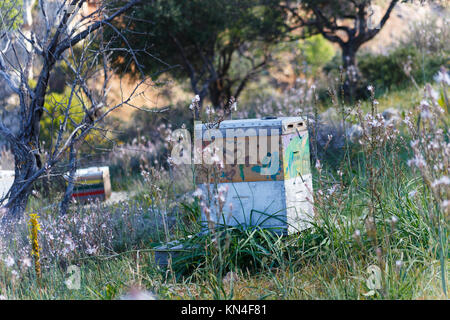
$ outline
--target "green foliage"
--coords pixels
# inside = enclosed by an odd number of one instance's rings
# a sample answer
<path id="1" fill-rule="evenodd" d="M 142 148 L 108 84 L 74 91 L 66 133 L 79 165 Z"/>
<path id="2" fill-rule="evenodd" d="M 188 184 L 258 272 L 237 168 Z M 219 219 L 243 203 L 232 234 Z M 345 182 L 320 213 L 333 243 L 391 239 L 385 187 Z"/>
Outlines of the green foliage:
<path id="1" fill-rule="evenodd" d="M 195 68 L 204 64 L 199 51 L 204 53 L 208 59 L 218 48 L 227 47 L 232 50 L 245 41 L 268 40 L 275 38 L 284 24 L 284 16 L 280 10 L 273 9 L 254 1 L 236 1 L 201 0 L 185 1 L 172 0 L 160 1 L 145 2 L 145 3 L 134 11 L 134 17 L 139 20 L 133 21 L 126 27 L 133 32 L 122 30 L 132 48 L 145 48 L 153 54 L 153 59 L 149 58 L 144 52 L 138 53 L 137 57 L 143 65 L 147 73 L 152 74 L 160 71 L 163 66 L 162 61 L 172 66 L 179 65 L 184 66 L 185 62 L 180 50 L 179 45 L 185 51 L 186 57 Z M 185 77 L 187 70 L 180 68 L 172 70 L 174 75 Z M 126 45 L 118 39 L 122 46 Z M 114 38 L 114 33 L 108 35 Z M 128 63 L 128 59 L 124 60 Z"/>
<path id="2" fill-rule="evenodd" d="M 5 30 L 17 29 L 23 22 L 22 9 L 23 4 L 23 0 L 3 0 L 0 5 L 1 20 L 0 25 L 0 31 Z"/>
<path id="3" fill-rule="evenodd" d="M 286 33 L 286 12 L 277 6 L 275 0 L 233 0 L 229 1 L 205 0 L 182 1 L 178 0 L 158 0 L 150 2 L 144 2 L 133 14 L 134 19 L 117 25 L 127 39 L 127 44 L 111 30 L 106 33 L 106 37 L 117 41 L 117 46 L 135 49 L 139 67 L 128 51 L 117 51 L 112 59 L 120 71 L 136 75 L 141 72 L 156 78 L 161 74 L 161 70 L 167 69 L 171 76 L 179 80 L 191 79 L 191 89 L 203 99 L 208 93 L 213 106 L 225 105 L 231 96 L 237 96 L 250 78 L 255 76 L 260 70 L 255 66 L 262 66 L 267 61 L 265 57 L 270 45 L 279 41 Z"/>
<path id="4" fill-rule="evenodd" d="M 45 111 L 44 115 L 41 119 L 40 126 L 41 129 L 40 136 L 41 141 L 45 141 L 45 145 L 49 145 L 55 138 L 60 126 L 64 121 L 66 111 L 69 106 L 69 113 L 71 118 L 74 122 L 68 120 L 67 125 L 67 129 L 69 132 L 75 128 L 74 123 L 80 123 L 84 117 L 84 113 L 81 102 L 74 94 L 71 100 L 70 97 L 70 90 L 67 88 L 65 93 L 47 93 L 44 105 Z"/>
<path id="5" fill-rule="evenodd" d="M 433 77 L 442 65 L 450 66 L 450 62 L 449 57 L 439 55 L 425 54 L 421 53 L 418 48 L 410 46 L 398 47 L 386 55 L 378 55 L 366 53 L 359 58 L 358 66 L 363 76 L 368 83 L 374 85 L 376 89 L 383 91 L 394 88 L 399 88 L 403 89 L 412 84 L 409 76 L 405 73 L 404 69 L 405 65 L 411 66 L 411 75 L 417 83 L 423 83 L 431 81 Z"/>
<path id="6" fill-rule="evenodd" d="M 266 268 L 272 268 L 279 267 L 284 264 L 284 257 L 286 253 L 285 243 L 282 236 L 275 233 L 270 230 L 257 227 L 247 227 L 239 225 L 237 226 L 218 229 L 213 235 L 210 233 L 200 233 L 188 239 L 183 244 L 188 250 L 188 252 L 178 256 L 173 259 L 173 270 L 180 274 L 186 274 L 195 270 L 203 269 L 212 270 L 221 277 L 225 276 L 227 272 L 240 269 L 245 271 L 254 272 Z"/>
<path id="7" fill-rule="evenodd" d="M 306 63 L 310 66 L 313 73 L 315 73 L 326 64 L 332 60 L 335 54 L 335 50 L 333 46 L 321 35 L 314 35 L 299 43 L 299 47 L 303 54 Z"/>

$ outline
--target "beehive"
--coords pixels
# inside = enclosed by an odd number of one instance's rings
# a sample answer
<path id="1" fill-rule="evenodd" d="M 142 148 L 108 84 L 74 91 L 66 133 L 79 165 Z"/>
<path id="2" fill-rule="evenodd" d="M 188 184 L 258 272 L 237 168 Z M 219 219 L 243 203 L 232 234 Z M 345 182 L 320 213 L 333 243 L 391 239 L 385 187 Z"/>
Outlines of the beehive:
<path id="1" fill-rule="evenodd" d="M 198 185 L 204 195 L 211 194 L 215 186 L 228 188 L 225 203 L 221 214 L 217 205 L 211 205 L 209 215 L 202 211 L 202 222 L 206 225 L 208 218 L 216 224 L 234 226 L 239 224 L 244 226 L 255 225 L 270 229 L 283 234 L 291 234 L 308 228 L 313 217 L 312 190 L 312 179 L 310 167 L 309 139 L 306 120 L 301 117 L 274 117 L 262 119 L 230 120 L 221 122 L 215 131 L 208 131 L 215 126 L 211 124 L 195 124 L 195 146 L 201 146 L 203 151 L 210 145 L 223 145 L 228 150 L 234 150 L 234 161 L 230 163 L 230 151 L 225 151 L 223 157 L 223 168 L 216 170 L 216 174 L 212 174 L 212 166 L 204 163 L 197 165 Z M 241 147 L 245 146 L 245 154 Z"/>
<path id="2" fill-rule="evenodd" d="M 109 198 L 111 194 L 111 185 L 110 180 L 109 167 L 89 167 L 91 168 L 77 169 L 75 176 L 74 190 L 72 196 L 76 201 L 83 203 L 93 200 L 100 199 L 98 200 L 103 201 Z"/>
<path id="3" fill-rule="evenodd" d="M 7 193 L 11 187 L 14 181 L 14 178 L 15 174 L 13 170 L 0 170 L 0 199 L 2 199 Z"/>

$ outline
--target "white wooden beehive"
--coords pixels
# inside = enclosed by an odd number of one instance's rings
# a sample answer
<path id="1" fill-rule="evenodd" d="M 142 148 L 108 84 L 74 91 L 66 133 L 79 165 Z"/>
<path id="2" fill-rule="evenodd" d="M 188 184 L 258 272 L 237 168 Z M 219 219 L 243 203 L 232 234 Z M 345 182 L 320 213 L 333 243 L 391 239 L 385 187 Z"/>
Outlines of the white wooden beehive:
<path id="1" fill-rule="evenodd" d="M 212 142 L 204 141 L 212 136 L 215 143 L 219 142 L 234 148 L 234 152 L 238 153 L 237 144 L 245 145 L 245 154 L 236 154 L 234 162 L 230 163 L 224 154 L 224 167 L 213 176 L 208 170 L 201 169 L 209 166 L 204 164 L 197 166 L 198 185 L 205 195 L 210 194 L 218 181 L 218 187 L 223 186 L 228 188 L 225 204 L 221 214 L 218 206 L 209 201 L 211 213 L 202 212 L 202 221 L 206 226 L 209 218 L 216 225 L 222 225 L 235 226 L 239 224 L 246 226 L 259 226 L 272 229 L 278 233 L 287 234 L 296 233 L 309 227 L 313 217 L 312 179 L 310 165 L 309 139 L 306 120 L 301 117 L 281 117 L 277 118 L 236 120 L 223 121 L 216 128 L 221 134 L 216 136 L 210 132 L 206 134 L 206 130 L 215 126 L 208 124 L 196 124 L 195 131 L 196 145 L 204 149 Z M 257 164 L 250 156 L 252 142 L 258 151 Z M 277 139 L 278 143 L 273 149 L 269 148 L 276 140 L 271 139 Z M 235 130 L 231 136 L 226 134 L 229 129 Z M 262 147 L 267 140 L 271 141 L 268 147 Z M 271 166 L 277 162 L 279 166 Z"/>
<path id="2" fill-rule="evenodd" d="M 14 181 L 14 178 L 15 174 L 13 170 L 0 170 L 0 199 L 2 199 L 7 193 L 11 187 Z"/>

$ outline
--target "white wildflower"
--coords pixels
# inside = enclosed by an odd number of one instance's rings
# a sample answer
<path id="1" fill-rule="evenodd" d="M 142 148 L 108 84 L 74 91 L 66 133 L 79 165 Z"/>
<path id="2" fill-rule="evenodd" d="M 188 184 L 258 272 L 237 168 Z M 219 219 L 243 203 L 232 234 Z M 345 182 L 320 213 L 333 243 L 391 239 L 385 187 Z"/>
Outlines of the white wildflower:
<path id="1" fill-rule="evenodd" d="M 86 253 L 90 255 L 95 254 L 97 252 L 97 248 L 93 247 L 89 247 L 88 249 L 87 247 Z"/>
<path id="2" fill-rule="evenodd" d="M 194 197 L 201 197 L 203 195 L 203 191 L 199 188 L 197 188 L 193 194 Z"/>
<path id="3" fill-rule="evenodd" d="M 409 165 L 407 166 L 415 166 L 419 168 L 422 168 L 426 166 L 426 163 L 422 155 L 421 154 L 417 154 L 413 159 L 408 160 L 407 164 Z"/>
<path id="4" fill-rule="evenodd" d="M 417 190 L 412 190 L 412 191 L 408 193 L 408 197 L 411 198 L 412 198 L 417 194 Z"/>
<path id="5" fill-rule="evenodd" d="M 322 167 L 320 160 L 316 160 L 316 164 L 315 165 L 316 169 L 320 170 L 319 171 L 323 168 Z"/>
<path id="6" fill-rule="evenodd" d="M 14 257 L 8 256 L 4 261 L 7 267 L 11 267 L 13 266 L 15 262 L 13 258 Z"/>
<path id="7" fill-rule="evenodd" d="M 450 77 L 448 72 L 439 71 L 434 77 L 435 82 L 440 83 L 445 83 L 446 85 L 450 85 Z"/>
<path id="8" fill-rule="evenodd" d="M 440 185 L 450 185 L 450 178 L 447 176 L 443 176 L 440 178 L 435 180 L 432 184 L 432 186 L 433 188 Z"/>
<path id="9" fill-rule="evenodd" d="M 218 187 L 218 192 L 221 193 L 227 193 L 229 189 L 229 186 L 227 185 L 220 185 L 222 186 Z"/>
<path id="10" fill-rule="evenodd" d="M 21 263 L 23 267 L 27 268 L 31 267 L 31 259 L 27 257 L 23 259 L 22 259 Z"/>

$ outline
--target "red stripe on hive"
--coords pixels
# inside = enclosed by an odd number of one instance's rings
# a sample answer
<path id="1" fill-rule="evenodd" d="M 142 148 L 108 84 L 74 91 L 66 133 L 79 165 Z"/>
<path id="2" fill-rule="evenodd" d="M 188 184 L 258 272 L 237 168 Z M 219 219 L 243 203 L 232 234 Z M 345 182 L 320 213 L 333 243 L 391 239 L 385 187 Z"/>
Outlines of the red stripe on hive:
<path id="1" fill-rule="evenodd" d="M 80 197 L 93 195 L 97 195 L 104 194 L 104 190 L 98 190 L 100 191 L 87 192 L 79 193 L 75 193 L 71 196 L 74 197 Z"/>

